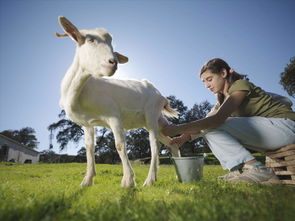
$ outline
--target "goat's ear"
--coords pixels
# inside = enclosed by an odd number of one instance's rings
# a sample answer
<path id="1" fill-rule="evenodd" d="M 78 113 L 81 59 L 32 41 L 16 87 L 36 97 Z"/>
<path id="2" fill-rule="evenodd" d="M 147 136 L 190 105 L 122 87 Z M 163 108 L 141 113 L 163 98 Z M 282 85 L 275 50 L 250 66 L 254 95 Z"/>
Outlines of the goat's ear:
<path id="1" fill-rule="evenodd" d="M 118 63 L 122 64 L 127 63 L 129 59 L 127 59 L 129 58 L 117 52 L 114 52 L 114 53 L 116 56 L 118 60 Z"/>
<path id="2" fill-rule="evenodd" d="M 85 42 L 85 38 L 73 24 L 66 18 L 62 16 L 59 16 L 59 19 L 58 19 L 61 26 L 68 35 L 70 37 L 80 45 L 81 45 Z"/>

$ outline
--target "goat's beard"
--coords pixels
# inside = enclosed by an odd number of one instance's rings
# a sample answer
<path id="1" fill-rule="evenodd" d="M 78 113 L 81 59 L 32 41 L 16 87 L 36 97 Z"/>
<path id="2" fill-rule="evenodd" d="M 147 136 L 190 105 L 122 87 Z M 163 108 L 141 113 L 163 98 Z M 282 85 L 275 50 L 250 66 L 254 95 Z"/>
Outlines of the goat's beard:
<path id="1" fill-rule="evenodd" d="M 115 71 L 110 71 L 112 72 L 104 73 L 102 74 L 101 72 L 93 74 L 93 77 L 98 78 L 106 76 L 104 77 L 110 77 L 114 75 L 115 73 Z"/>
<path id="2" fill-rule="evenodd" d="M 102 71 L 96 73 L 99 73 L 98 76 L 110 76 L 114 75 L 117 69 L 117 66 L 112 66 L 114 67 L 104 67 L 102 70 Z"/>

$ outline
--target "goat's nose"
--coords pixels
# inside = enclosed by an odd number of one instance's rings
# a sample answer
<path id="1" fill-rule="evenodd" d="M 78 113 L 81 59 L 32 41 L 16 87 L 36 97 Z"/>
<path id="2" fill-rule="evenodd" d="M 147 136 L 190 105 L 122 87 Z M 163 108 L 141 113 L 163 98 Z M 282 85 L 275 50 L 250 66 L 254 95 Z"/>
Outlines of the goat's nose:
<path id="1" fill-rule="evenodd" d="M 116 60 L 112 58 L 111 60 L 110 58 L 108 62 L 110 63 L 108 64 L 115 65 L 117 64 L 117 61 Z"/>

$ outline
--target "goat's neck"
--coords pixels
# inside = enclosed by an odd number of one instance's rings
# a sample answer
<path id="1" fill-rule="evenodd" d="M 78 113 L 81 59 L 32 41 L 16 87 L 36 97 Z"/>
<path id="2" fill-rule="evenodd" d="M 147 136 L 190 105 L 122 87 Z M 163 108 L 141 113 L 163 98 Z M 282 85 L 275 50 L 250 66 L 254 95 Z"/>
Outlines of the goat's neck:
<path id="1" fill-rule="evenodd" d="M 62 81 L 61 88 L 61 97 L 60 104 L 61 108 L 65 109 L 70 106 L 71 107 L 75 106 L 75 105 L 80 94 L 84 86 L 86 81 L 88 80 L 91 75 L 81 68 L 79 64 L 79 60 L 77 55 L 76 55 L 72 64 L 68 70 Z"/>

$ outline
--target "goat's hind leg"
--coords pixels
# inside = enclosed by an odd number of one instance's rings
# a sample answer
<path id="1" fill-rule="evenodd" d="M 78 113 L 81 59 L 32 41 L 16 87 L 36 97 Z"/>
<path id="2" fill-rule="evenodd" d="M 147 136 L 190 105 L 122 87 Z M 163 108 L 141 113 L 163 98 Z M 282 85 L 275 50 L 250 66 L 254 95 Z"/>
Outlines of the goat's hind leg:
<path id="1" fill-rule="evenodd" d="M 81 184 L 81 186 L 89 186 L 93 185 L 93 178 L 96 174 L 95 169 L 95 165 L 94 148 L 95 138 L 94 133 L 95 129 L 92 127 L 84 127 L 84 132 L 86 149 L 87 163 L 87 169 L 86 174 Z"/>
<path id="2" fill-rule="evenodd" d="M 169 123 L 165 117 L 161 116 L 160 117 L 158 121 L 159 125 L 159 137 L 160 142 L 167 146 L 170 152 L 173 157 L 178 157 L 182 156 L 180 154 L 179 146 L 175 144 L 171 144 L 169 143 L 171 139 L 170 137 L 163 135 L 160 131 L 161 130 L 163 126 L 168 125 Z"/>
<path id="3" fill-rule="evenodd" d="M 149 186 L 156 182 L 157 176 L 157 172 L 159 164 L 159 155 L 160 145 L 158 139 L 159 141 L 158 125 L 159 127 L 158 121 L 158 117 L 160 114 L 159 112 L 150 110 L 146 112 L 146 121 L 147 125 L 146 125 L 149 132 L 149 138 L 151 150 L 151 160 L 149 172 L 147 177 L 143 185 L 144 186 Z"/>
<path id="4" fill-rule="evenodd" d="M 168 148 L 170 152 L 173 157 L 181 157 L 180 150 L 179 151 L 179 146 L 176 144 L 171 144 L 169 143 L 171 139 L 171 138 L 164 135 L 160 133 L 159 139 L 161 143 L 162 143 Z"/>
<path id="5" fill-rule="evenodd" d="M 159 146 L 157 130 L 152 129 L 150 130 L 149 131 L 149 138 L 151 150 L 151 160 L 149 172 L 147 177 L 143 185 L 144 186 L 149 186 L 156 182 L 157 176 L 157 172 L 159 164 L 159 152 L 160 146 Z"/>

